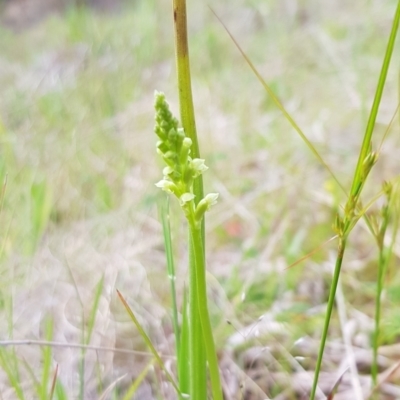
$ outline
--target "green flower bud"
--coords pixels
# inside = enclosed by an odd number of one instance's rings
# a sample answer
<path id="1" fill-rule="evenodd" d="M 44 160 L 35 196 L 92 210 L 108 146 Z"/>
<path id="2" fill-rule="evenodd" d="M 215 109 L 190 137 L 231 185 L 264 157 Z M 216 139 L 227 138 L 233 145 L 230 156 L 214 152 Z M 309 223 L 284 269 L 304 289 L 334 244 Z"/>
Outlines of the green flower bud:
<path id="1" fill-rule="evenodd" d="M 195 218 L 197 223 L 201 222 L 202 219 L 206 211 L 208 211 L 212 205 L 216 204 L 218 199 L 219 195 L 218 193 L 209 193 L 200 201 L 196 207 L 195 214 Z"/>
<path id="2" fill-rule="evenodd" d="M 186 137 L 183 141 L 181 147 L 179 157 L 179 161 L 182 169 L 185 170 L 186 170 L 188 163 L 191 145 L 192 145 L 192 142 L 190 138 Z"/>
<path id="3" fill-rule="evenodd" d="M 165 141 L 161 141 L 161 140 L 157 142 L 157 150 L 159 150 L 159 154 L 161 154 L 161 155 L 169 151 L 169 147 L 167 143 Z"/>
<path id="4" fill-rule="evenodd" d="M 365 182 L 366 179 L 372 168 L 377 161 L 378 159 L 378 153 L 376 152 L 371 151 L 365 158 L 362 165 L 361 176 L 362 181 Z"/>
<path id="5" fill-rule="evenodd" d="M 166 141 L 171 130 L 178 131 L 178 122 L 176 118 L 171 113 L 167 102 L 163 93 L 155 91 L 155 101 L 154 105 L 156 113 L 155 120 L 156 124 L 155 128 L 155 132 L 159 137 L 162 141 Z"/>

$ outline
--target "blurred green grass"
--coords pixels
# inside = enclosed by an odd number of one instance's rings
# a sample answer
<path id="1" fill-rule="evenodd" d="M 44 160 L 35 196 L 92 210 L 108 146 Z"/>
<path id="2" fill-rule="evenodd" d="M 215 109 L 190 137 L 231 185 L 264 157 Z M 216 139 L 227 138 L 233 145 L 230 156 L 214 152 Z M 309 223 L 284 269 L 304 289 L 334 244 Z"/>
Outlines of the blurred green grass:
<path id="1" fill-rule="evenodd" d="M 122 13 L 102 14 L 86 9 L 70 9 L 61 15 L 51 16 L 35 26 L 16 34 L 0 26 L 0 182 L 7 180 L 6 195 L 0 217 L 0 242 L 2 270 L 6 270 L 13 258 L 30 257 L 46 242 L 46 238 L 79 222 L 89 222 L 99 217 L 140 210 L 156 216 L 154 181 L 158 180 L 153 139 L 152 93 L 156 89 L 164 91 L 176 103 L 172 26 L 169 2 L 148 0 L 127 3 Z M 293 326 L 294 339 L 313 332 L 315 316 L 304 316 L 303 311 L 326 300 L 327 261 L 334 246 L 330 244 L 310 259 L 289 270 L 284 269 L 331 237 L 332 215 L 345 198 L 279 113 L 258 83 L 231 41 L 205 4 L 189 2 L 190 43 L 195 104 L 202 152 L 211 170 L 205 177 L 206 187 L 221 193 L 221 200 L 209 222 L 210 269 L 219 279 L 241 322 L 245 325 L 288 297 L 305 307 L 283 309 L 280 318 L 290 322 L 298 318 L 306 322 Z M 315 1 L 282 1 L 234 0 L 227 4 L 221 0 L 211 6 L 223 20 L 344 185 L 351 181 L 361 138 L 374 91 L 395 1 L 384 2 L 357 0 L 342 6 Z M 371 316 L 372 308 L 363 307 L 374 296 L 374 260 L 368 235 L 361 227 L 348 254 L 349 268 L 344 271 L 345 292 L 363 312 Z M 388 180 L 398 175 L 399 127 L 395 124 L 367 190 L 368 194 L 376 193 L 383 179 Z M 383 134 L 398 103 L 398 73 L 392 68 L 379 119 L 378 131 Z M 400 285 L 398 272 L 393 272 L 388 289 L 385 342 L 390 343 L 399 339 L 400 327 L 391 322 Z M 315 279 L 322 288 L 320 294 L 298 288 Z M 400 54 L 397 50 L 392 65 L 399 65 Z M 166 295 L 160 292 L 156 295 L 165 300 Z M 176 235 L 186 235 L 182 228 Z"/>

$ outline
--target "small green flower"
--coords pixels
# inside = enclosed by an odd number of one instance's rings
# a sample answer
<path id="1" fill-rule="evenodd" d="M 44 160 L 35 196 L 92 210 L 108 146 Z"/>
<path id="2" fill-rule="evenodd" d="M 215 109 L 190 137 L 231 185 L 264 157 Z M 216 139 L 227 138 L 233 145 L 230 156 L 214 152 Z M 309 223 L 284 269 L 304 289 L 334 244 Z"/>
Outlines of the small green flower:
<path id="1" fill-rule="evenodd" d="M 212 205 L 215 205 L 220 194 L 216 193 L 209 193 L 199 202 L 196 208 L 195 213 L 195 218 L 197 222 L 201 222 L 202 219 L 206 211 L 208 211 Z"/>
<path id="2" fill-rule="evenodd" d="M 192 201 L 195 197 L 196 196 L 192 193 L 185 193 L 181 195 L 179 199 L 180 201 L 180 205 L 183 207 L 188 203 Z"/>
<path id="3" fill-rule="evenodd" d="M 190 167 L 193 172 L 193 178 L 195 178 L 199 176 L 209 168 L 205 165 L 205 160 L 196 158 L 197 159 L 192 159 L 190 162 Z"/>
<path id="4" fill-rule="evenodd" d="M 390 199 L 392 192 L 393 188 L 393 184 L 391 182 L 385 181 L 383 183 L 383 191 L 388 199 Z"/>
<path id="5" fill-rule="evenodd" d="M 377 152 L 371 151 L 365 158 L 362 165 L 361 176 L 362 182 L 364 183 L 373 166 L 374 166 L 378 159 L 379 155 Z"/>
<path id="6" fill-rule="evenodd" d="M 160 188 L 164 191 L 175 194 L 178 198 L 179 196 L 179 191 L 177 186 L 171 181 L 166 179 L 163 179 L 158 182 L 155 185 Z"/>
<path id="7" fill-rule="evenodd" d="M 339 213 L 337 214 L 336 215 L 335 220 L 332 227 L 334 232 L 340 237 L 342 237 L 344 233 L 344 222 Z"/>

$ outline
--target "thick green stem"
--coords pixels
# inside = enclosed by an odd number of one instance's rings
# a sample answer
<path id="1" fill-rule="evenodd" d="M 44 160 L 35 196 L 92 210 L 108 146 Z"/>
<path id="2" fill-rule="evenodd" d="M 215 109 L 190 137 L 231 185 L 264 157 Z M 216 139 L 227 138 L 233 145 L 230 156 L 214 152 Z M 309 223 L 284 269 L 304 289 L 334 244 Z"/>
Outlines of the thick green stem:
<path id="1" fill-rule="evenodd" d="M 192 154 L 193 158 L 200 158 L 199 148 L 197 136 L 194 111 L 191 84 L 190 66 L 187 33 L 186 0 L 173 0 L 173 10 L 175 30 L 175 39 L 176 61 L 178 80 L 179 101 L 181 122 L 186 134 L 192 141 Z"/>
<path id="2" fill-rule="evenodd" d="M 196 286 L 198 312 L 200 319 L 201 329 L 207 357 L 211 384 L 212 395 L 214 400 L 222 400 L 222 394 L 219 371 L 218 362 L 212 331 L 208 309 L 207 301 L 206 280 L 206 271 L 204 254 L 201 237 L 201 229 L 197 227 L 194 217 L 194 212 L 188 219 L 191 238 L 192 247 L 194 258 L 194 264 L 191 263 L 191 281 L 193 281 Z"/>
<path id="3" fill-rule="evenodd" d="M 203 296 L 198 293 L 198 287 L 197 279 L 198 275 L 197 268 L 198 250 L 200 245 L 203 260 L 204 260 L 205 238 L 205 226 L 203 218 L 199 234 L 198 243 L 194 242 L 193 236 L 190 232 L 189 260 L 190 262 L 189 303 L 189 358 L 190 394 L 192 400 L 205 400 L 207 396 L 206 356 L 203 350 L 205 344 L 204 340 L 202 327 L 204 326 L 204 318 L 201 314 L 202 305 L 197 303 Z M 191 84 L 189 53 L 187 33 L 186 0 L 173 0 L 173 9 L 175 40 L 176 59 L 180 112 L 180 119 L 186 135 L 192 140 L 191 158 L 200 158 L 199 146 L 197 136 L 193 103 Z M 195 205 L 204 197 L 202 176 L 198 176 L 193 183 L 193 190 Z M 206 317 L 208 321 L 208 311 Z"/>
<path id="4" fill-rule="evenodd" d="M 195 253 L 197 245 L 193 241 L 192 235 L 190 233 L 189 244 L 190 242 L 189 259 L 189 377 L 190 399 L 197 400 L 203 400 L 207 399 L 207 386 L 206 355 L 204 352 L 204 339 L 202 334 L 201 317 L 199 310 L 198 299 L 199 297 L 198 292 Z"/>
<path id="5" fill-rule="evenodd" d="M 201 158 L 200 154 L 196 127 L 192 93 L 191 84 L 190 66 L 187 33 L 186 0 L 173 0 L 173 10 L 175 30 L 175 38 L 176 60 L 178 83 L 180 114 L 181 122 L 186 134 L 192 141 L 192 158 Z M 194 186 L 193 191 L 195 195 L 195 203 L 197 204 L 204 196 L 202 175 L 194 181 Z M 204 226 L 202 229 L 203 249 L 204 247 Z"/>
<path id="6" fill-rule="evenodd" d="M 323 331 L 321 339 L 315 371 L 312 389 L 310 397 L 310 400 L 314 400 L 315 398 L 322 361 L 323 356 L 327 337 L 332 313 L 334 305 L 336 292 L 342 264 L 344 254 L 346 245 L 346 238 L 339 238 L 338 252 L 335 267 L 333 278 L 330 291 L 329 296 Z"/>

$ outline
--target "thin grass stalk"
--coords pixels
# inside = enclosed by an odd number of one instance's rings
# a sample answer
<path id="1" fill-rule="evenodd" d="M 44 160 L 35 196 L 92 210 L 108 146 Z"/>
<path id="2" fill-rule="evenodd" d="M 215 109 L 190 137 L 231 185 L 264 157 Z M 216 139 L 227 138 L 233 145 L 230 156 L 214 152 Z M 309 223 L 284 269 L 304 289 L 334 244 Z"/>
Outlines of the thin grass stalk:
<path id="1" fill-rule="evenodd" d="M 345 208 L 345 214 L 343 218 L 338 216 L 335 222 L 335 229 L 339 235 L 339 245 L 333 281 L 331 287 L 320 346 L 317 361 L 311 393 L 310 400 L 314 400 L 318 382 L 326 340 L 333 308 L 335 295 L 348 236 L 360 217 L 356 212 L 359 202 L 361 193 L 369 173 L 377 159 L 377 154 L 372 152 L 371 145 L 372 135 L 374 128 L 384 87 L 398 29 L 400 17 L 400 0 L 399 0 L 397 6 L 382 66 L 374 99 L 363 140 L 349 196 Z"/>
<path id="2" fill-rule="evenodd" d="M 229 36 L 236 46 L 250 68 L 264 88 L 275 104 L 282 113 L 286 119 L 292 127 L 298 134 L 303 141 L 318 160 L 321 163 L 344 193 L 346 193 L 344 188 L 329 166 L 324 160 L 312 143 L 307 137 L 304 133 L 300 127 L 291 115 L 286 109 L 274 92 L 261 75 L 260 73 L 247 55 L 241 47 L 238 42 L 230 31 L 214 10 L 210 7 L 211 11 L 219 21 L 226 31 Z"/>
<path id="3" fill-rule="evenodd" d="M 335 300 L 336 290 L 339 278 L 343 260 L 343 258 L 347 242 L 346 239 L 339 239 L 338 250 L 332 283 L 329 295 L 327 308 L 323 330 L 319 349 L 314 378 L 310 399 L 314 399 L 316 394 L 318 379 L 320 373 L 324 351 L 329 329 L 330 321 Z"/>
<path id="4" fill-rule="evenodd" d="M 135 325 L 145 343 L 153 355 L 162 370 L 164 371 L 165 375 L 172 385 L 178 394 L 180 395 L 179 389 L 175 381 L 172 376 L 169 372 L 159 354 L 152 343 L 150 339 L 146 333 L 136 317 L 131 308 L 121 293 L 117 289 L 117 294 L 120 300 L 124 306 L 128 314 Z"/>

